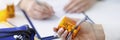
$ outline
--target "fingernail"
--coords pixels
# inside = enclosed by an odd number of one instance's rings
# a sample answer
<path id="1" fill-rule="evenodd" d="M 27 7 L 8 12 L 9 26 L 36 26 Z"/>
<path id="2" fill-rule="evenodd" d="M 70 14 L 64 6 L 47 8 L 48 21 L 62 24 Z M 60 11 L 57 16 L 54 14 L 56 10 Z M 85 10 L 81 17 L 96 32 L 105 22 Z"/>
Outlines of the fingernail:
<path id="1" fill-rule="evenodd" d="M 60 30 L 65 30 L 62 28 L 60 28 Z"/>
<path id="2" fill-rule="evenodd" d="M 65 34 L 66 33 L 69 31 L 65 30 Z"/>

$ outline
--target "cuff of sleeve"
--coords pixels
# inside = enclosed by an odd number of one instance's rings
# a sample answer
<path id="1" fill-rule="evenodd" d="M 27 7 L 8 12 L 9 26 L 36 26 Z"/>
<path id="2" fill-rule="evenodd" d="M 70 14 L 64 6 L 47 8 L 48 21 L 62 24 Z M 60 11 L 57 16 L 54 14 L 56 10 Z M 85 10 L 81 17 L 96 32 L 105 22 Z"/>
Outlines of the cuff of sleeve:
<path id="1" fill-rule="evenodd" d="M 14 5 L 18 5 L 21 1 L 22 0 L 13 0 L 14 2 L 13 1 Z"/>
<path id="2" fill-rule="evenodd" d="M 18 5 L 21 0 L 6 0 L 8 4 L 11 4 Z"/>

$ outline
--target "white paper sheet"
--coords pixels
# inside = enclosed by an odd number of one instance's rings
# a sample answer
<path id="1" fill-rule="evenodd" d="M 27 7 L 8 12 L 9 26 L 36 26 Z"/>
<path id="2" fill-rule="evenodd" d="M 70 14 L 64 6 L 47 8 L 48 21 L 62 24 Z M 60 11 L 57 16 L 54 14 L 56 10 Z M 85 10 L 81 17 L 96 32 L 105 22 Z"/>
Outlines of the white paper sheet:
<path id="1" fill-rule="evenodd" d="M 70 2 L 67 0 L 39 0 L 42 1 L 49 3 L 48 4 L 52 6 L 55 12 L 55 15 L 51 18 L 47 20 L 37 20 L 33 21 L 35 26 L 36 26 L 37 31 L 39 32 L 42 37 L 49 36 L 54 34 L 53 29 L 53 27 L 57 27 L 59 20 L 63 17 L 61 16 L 65 16 L 65 15 L 70 17 L 77 18 L 84 18 L 85 16 L 81 14 L 70 14 L 65 12 L 64 10 L 64 6 L 68 4 Z"/>

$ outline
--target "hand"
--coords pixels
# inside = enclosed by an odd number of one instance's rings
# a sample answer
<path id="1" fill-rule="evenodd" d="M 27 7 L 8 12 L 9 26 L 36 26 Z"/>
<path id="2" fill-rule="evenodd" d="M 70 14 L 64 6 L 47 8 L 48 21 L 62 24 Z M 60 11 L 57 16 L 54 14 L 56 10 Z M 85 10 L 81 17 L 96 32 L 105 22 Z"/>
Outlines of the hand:
<path id="1" fill-rule="evenodd" d="M 79 13 L 86 10 L 92 6 L 96 1 L 97 0 L 71 0 L 71 2 L 67 5 L 66 5 L 64 9 L 66 12 L 73 13 Z"/>
<path id="2" fill-rule="evenodd" d="M 92 24 L 85 22 L 80 25 L 81 27 L 79 28 L 81 28 L 76 37 L 73 39 L 70 37 L 71 40 L 105 40 L 105 36 L 102 28 L 101 25 L 96 24 Z M 58 34 L 61 38 L 62 40 L 66 40 L 66 38 L 68 35 L 68 34 L 67 30 L 65 30 L 62 28 L 58 29 L 60 30 L 55 30 L 58 28 L 54 28 L 54 30 L 57 34 L 58 32 Z"/>
<path id="3" fill-rule="evenodd" d="M 54 12 L 51 6 L 50 7 L 47 3 L 43 2 L 38 2 L 34 0 L 22 0 L 19 6 L 20 6 L 20 8 L 24 10 L 29 16 L 35 19 L 45 19 L 49 18 L 54 15 Z"/>

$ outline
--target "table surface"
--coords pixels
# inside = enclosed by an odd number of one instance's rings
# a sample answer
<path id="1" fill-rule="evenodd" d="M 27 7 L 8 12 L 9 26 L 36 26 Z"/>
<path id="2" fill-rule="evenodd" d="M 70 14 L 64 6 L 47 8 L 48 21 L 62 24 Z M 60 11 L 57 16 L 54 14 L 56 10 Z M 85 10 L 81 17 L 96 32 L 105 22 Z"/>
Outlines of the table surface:
<path id="1" fill-rule="evenodd" d="M 120 15 L 119 12 L 120 14 L 120 1 L 119 0 L 117 1 L 101 1 L 96 3 L 92 8 L 85 12 L 96 24 L 102 24 L 103 26 L 106 38 L 106 40 L 120 40 L 120 35 L 119 35 L 120 33 L 119 29 L 120 31 L 120 17 L 119 19 Z M 43 0 L 45 1 L 51 5 L 52 5 L 54 10 L 55 10 L 55 15 L 51 18 L 47 20 L 37 20 L 31 19 L 33 23 L 34 24 L 37 31 L 38 31 L 42 38 L 43 37 L 53 35 L 54 35 L 53 28 L 54 27 L 56 27 L 58 23 L 58 22 L 62 16 L 67 15 L 63 10 L 64 6 L 70 1 L 66 0 Z M 13 18 L 7 20 L 9 21 L 15 25 L 18 26 L 26 24 L 29 24 L 26 19 L 22 12 L 17 8 L 16 9 L 15 14 L 16 12 L 16 16 L 17 17 Z M 74 17 L 76 17 L 80 16 L 78 15 L 76 16 Z"/>

